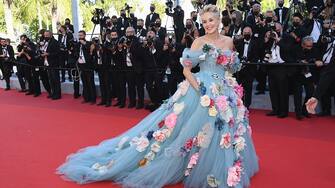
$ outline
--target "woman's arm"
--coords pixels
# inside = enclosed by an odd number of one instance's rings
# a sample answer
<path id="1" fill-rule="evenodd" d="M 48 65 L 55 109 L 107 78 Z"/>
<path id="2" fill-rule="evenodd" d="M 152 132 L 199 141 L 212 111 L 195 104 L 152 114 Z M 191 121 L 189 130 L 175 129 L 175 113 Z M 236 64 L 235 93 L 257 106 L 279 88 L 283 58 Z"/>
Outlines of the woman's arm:
<path id="1" fill-rule="evenodd" d="M 199 91 L 199 85 L 197 81 L 194 77 L 192 73 L 191 74 L 192 65 L 184 65 L 183 73 L 186 79 L 191 85 L 195 90 Z M 191 50 L 196 50 L 200 49 L 201 45 L 201 43 L 199 39 L 196 39 L 193 43 L 191 47 Z"/>

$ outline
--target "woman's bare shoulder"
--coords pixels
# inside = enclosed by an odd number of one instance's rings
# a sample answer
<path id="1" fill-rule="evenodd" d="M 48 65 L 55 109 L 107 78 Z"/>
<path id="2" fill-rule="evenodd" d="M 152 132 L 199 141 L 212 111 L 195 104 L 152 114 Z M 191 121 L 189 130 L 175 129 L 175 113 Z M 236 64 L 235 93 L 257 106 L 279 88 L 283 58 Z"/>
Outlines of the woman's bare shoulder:
<path id="1" fill-rule="evenodd" d="M 232 38 L 227 36 L 221 35 L 221 43 L 225 46 L 223 47 L 231 50 L 234 49 L 234 45 L 233 40 Z"/>

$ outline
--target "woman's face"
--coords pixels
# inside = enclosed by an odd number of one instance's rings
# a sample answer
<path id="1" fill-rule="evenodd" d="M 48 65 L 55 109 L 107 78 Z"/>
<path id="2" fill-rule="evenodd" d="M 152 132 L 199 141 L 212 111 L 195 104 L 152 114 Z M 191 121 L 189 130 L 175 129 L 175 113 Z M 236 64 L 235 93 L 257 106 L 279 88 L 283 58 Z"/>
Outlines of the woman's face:
<path id="1" fill-rule="evenodd" d="M 206 34 L 210 34 L 213 33 L 218 32 L 219 27 L 220 23 L 220 18 L 216 16 L 213 13 L 207 12 L 201 16 L 202 23 Z"/>

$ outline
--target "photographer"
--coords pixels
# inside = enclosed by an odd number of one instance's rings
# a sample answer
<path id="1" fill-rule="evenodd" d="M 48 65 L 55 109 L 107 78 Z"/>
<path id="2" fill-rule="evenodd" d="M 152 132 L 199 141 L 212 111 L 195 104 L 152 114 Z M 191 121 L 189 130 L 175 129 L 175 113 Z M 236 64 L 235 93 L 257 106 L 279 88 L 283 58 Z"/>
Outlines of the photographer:
<path id="1" fill-rule="evenodd" d="M 304 26 L 306 29 L 306 33 L 312 37 L 313 37 L 313 41 L 314 45 L 316 45 L 323 31 L 322 30 L 323 21 L 322 20 L 318 18 L 318 7 L 313 7 L 310 12 L 309 15 L 309 16 L 304 22 Z"/>
<path id="2" fill-rule="evenodd" d="M 71 23 L 70 19 L 68 18 L 65 19 L 65 24 L 64 24 L 66 28 L 66 32 L 68 33 L 72 33 L 70 34 L 74 33 L 74 28 L 72 24 Z"/>
<path id="3" fill-rule="evenodd" d="M 165 42 L 163 48 L 163 53 L 165 53 L 167 57 L 163 59 L 167 62 L 162 63 L 163 67 L 161 67 L 165 70 L 164 74 L 163 83 L 167 83 L 167 87 L 163 94 L 163 99 L 167 99 L 175 93 L 177 89 L 177 85 L 184 79 L 183 74 L 183 68 L 180 62 L 179 63 L 181 55 L 182 57 L 183 46 L 178 43 L 177 43 L 175 38 L 171 35 L 165 38 Z"/>
<path id="4" fill-rule="evenodd" d="M 246 65 L 244 64 L 253 63 L 257 63 L 261 56 L 261 52 L 262 46 L 258 43 L 255 40 L 255 39 L 251 37 L 253 36 L 251 27 L 247 26 L 243 28 L 243 38 L 234 40 L 236 50 L 239 54 L 239 57 L 241 61 L 244 65 L 242 65 L 242 69 L 237 73 L 238 82 L 243 86 L 245 93 L 243 98 L 244 104 L 247 108 L 249 108 L 251 104 L 252 100 L 252 91 L 253 81 L 256 75 L 256 65 Z"/>
<path id="5" fill-rule="evenodd" d="M 324 31 L 320 38 L 318 43 L 323 64 L 321 65 L 319 69 L 320 75 L 317 77 L 320 77 L 320 82 L 318 78 L 316 83 L 320 83 L 321 79 L 321 75 L 325 75 L 329 74 L 329 70 L 331 67 L 332 61 L 334 61 L 334 57 L 335 37 L 334 39 L 335 31 L 335 24 L 333 20 L 325 20 L 323 26 L 323 31 Z M 331 114 L 331 100 L 332 92 L 333 92 L 331 87 L 327 87 L 327 91 L 322 91 L 322 95 L 320 95 L 321 98 L 319 99 L 321 103 L 321 112 L 317 115 L 322 116 L 327 116 Z"/>
<path id="6" fill-rule="evenodd" d="M 34 94 L 34 84 L 32 74 L 34 63 L 35 50 L 35 46 L 26 35 L 21 35 L 20 38 L 20 43 L 17 47 L 18 54 L 17 55 L 17 59 L 20 64 L 26 64 L 27 66 L 23 65 L 19 65 L 18 68 L 18 73 L 17 73 L 22 92 L 26 92 L 26 95 L 30 95 Z M 26 81 L 28 84 L 28 90 L 26 90 Z"/>
<path id="7" fill-rule="evenodd" d="M 96 91 L 94 79 L 94 70 L 93 72 L 94 65 L 92 62 L 90 54 L 90 48 L 92 43 L 88 41 L 86 41 L 86 32 L 82 30 L 78 32 L 79 42 L 76 44 L 75 49 L 75 57 L 81 72 L 81 78 L 83 86 L 83 90 L 82 94 L 84 99 L 82 103 L 88 103 L 95 104 L 96 102 Z"/>
<path id="8" fill-rule="evenodd" d="M 0 41 L 1 48 L 0 57 L 0 67 L 3 74 L 3 79 L 4 79 L 6 83 L 6 87 L 5 90 L 10 90 L 10 78 L 12 73 L 13 63 L 15 59 L 14 58 L 14 52 L 13 47 L 9 44 L 7 43 L 6 39 L 1 38 Z"/>
<path id="9" fill-rule="evenodd" d="M 95 69 L 98 73 L 99 81 L 101 96 L 101 101 L 102 102 L 98 103 L 98 106 L 104 105 L 107 107 L 111 106 L 111 102 L 110 89 L 111 91 L 109 80 L 109 70 L 111 61 L 108 61 L 108 53 L 107 48 L 103 47 L 100 43 L 99 38 L 92 38 L 92 43 L 90 47 L 90 55 L 92 59 L 92 63 L 94 64 Z"/>
<path id="10" fill-rule="evenodd" d="M 154 25 L 153 29 L 154 29 L 156 34 L 156 38 L 162 41 L 164 41 L 167 33 L 166 28 L 162 27 L 161 26 L 161 19 L 159 18 L 157 18 Z"/>
<path id="11" fill-rule="evenodd" d="M 191 19 L 187 19 L 186 22 L 186 26 L 182 41 L 181 40 L 181 44 L 186 45 L 186 41 L 188 40 L 192 40 L 193 41 L 197 38 L 199 37 L 199 33 Z"/>
<path id="12" fill-rule="evenodd" d="M 231 24 L 228 32 L 228 36 L 232 37 L 234 40 L 236 36 L 237 37 L 239 38 L 242 34 L 242 30 L 245 24 L 242 17 L 242 13 L 239 11 L 234 11 L 231 15 L 232 24 Z"/>
<path id="13" fill-rule="evenodd" d="M 108 65 L 109 63 L 110 65 L 110 70 L 112 70 L 108 72 L 109 76 L 109 80 L 111 89 L 110 98 L 115 98 L 118 96 L 117 93 L 119 91 L 118 74 L 115 60 L 113 56 L 115 55 L 113 55 L 117 49 L 118 37 L 117 30 L 113 29 L 115 30 L 107 31 L 106 40 L 104 43 L 103 48 L 104 46 L 104 59 Z M 109 106 L 107 105 L 106 105 L 107 107 Z"/>
<path id="14" fill-rule="evenodd" d="M 160 101 L 161 103 L 161 98 L 159 95 L 160 84 L 161 82 L 158 71 L 159 64 L 157 63 L 161 63 L 163 58 L 162 53 L 163 46 L 162 42 L 158 39 L 156 37 L 156 33 L 153 31 L 148 31 L 146 40 L 143 42 L 142 53 L 142 58 L 144 65 L 144 69 L 148 71 L 145 72 L 145 78 L 146 88 L 148 92 L 149 96 L 151 100 L 151 104 L 149 104 L 146 108 L 152 111 L 159 107 Z"/>
<path id="15" fill-rule="evenodd" d="M 61 26 L 59 30 L 60 34 L 58 36 L 58 41 L 60 48 L 59 58 L 60 64 L 60 68 L 68 68 L 68 47 L 70 43 L 73 39 L 73 35 L 71 33 L 67 32 L 66 33 L 66 28 L 65 26 Z M 62 82 L 65 82 L 65 70 L 61 70 L 62 80 Z M 72 76 L 70 71 L 68 69 L 68 73 L 69 81 L 72 82 Z"/>
<path id="16" fill-rule="evenodd" d="M 184 28 L 184 10 L 178 5 L 173 9 L 173 13 L 172 10 L 173 2 L 170 0 L 171 1 L 167 1 L 166 4 L 167 8 L 165 10 L 166 15 L 171 16 L 173 19 L 174 26 L 173 24 L 174 31 L 176 38 L 176 40 L 179 44 L 181 41 L 183 36 Z M 165 39 L 161 40 L 164 41 Z"/>
<path id="17" fill-rule="evenodd" d="M 129 20 L 126 15 L 126 12 L 123 8 L 120 12 L 120 16 L 117 20 L 117 24 L 118 34 L 119 37 L 125 36 L 126 30 L 130 25 L 130 24 Z"/>
<path id="18" fill-rule="evenodd" d="M 152 4 L 150 6 L 150 11 L 151 13 L 146 16 L 145 25 L 146 29 L 149 30 L 149 27 L 153 24 L 155 23 L 156 19 L 160 17 L 159 14 L 155 13 L 155 6 L 156 5 Z"/>
<path id="19" fill-rule="evenodd" d="M 44 37 L 44 44 L 41 55 L 44 61 L 44 65 L 51 68 L 47 69 L 50 86 L 50 94 L 51 95 L 47 96 L 53 100 L 57 100 L 61 98 L 61 87 L 59 70 L 57 69 L 59 66 L 59 54 L 60 48 L 58 43 L 54 38 L 52 34 L 52 32 L 47 30 L 48 31 L 45 31 L 43 35 Z"/>
<path id="20" fill-rule="evenodd" d="M 265 21 L 263 16 L 261 13 L 261 5 L 258 1 L 254 1 L 252 4 L 252 9 L 249 13 L 246 19 L 246 24 L 251 26 L 253 33 L 253 37 L 261 41 L 264 35 L 264 31 Z"/>
<path id="21" fill-rule="evenodd" d="M 272 111 L 267 114 L 269 116 L 276 116 L 279 118 L 284 118 L 288 116 L 288 105 L 289 99 L 288 86 L 289 82 L 288 78 L 293 75 L 287 69 L 286 63 L 296 62 L 296 58 L 294 53 L 292 53 L 295 45 L 295 41 L 286 33 L 282 34 L 282 28 L 281 24 L 277 23 L 275 25 L 275 31 L 268 31 L 265 35 L 264 43 L 265 49 L 265 56 L 263 61 L 266 63 L 275 63 L 281 65 L 274 65 L 266 67 L 269 78 L 269 84 L 270 96 L 272 107 Z"/>
<path id="22" fill-rule="evenodd" d="M 144 26 L 144 20 L 142 19 L 138 19 L 137 22 L 136 33 L 136 37 L 138 38 L 142 37 L 146 37 L 147 31 L 147 30 L 143 28 Z"/>
<path id="23" fill-rule="evenodd" d="M 73 91 L 74 89 L 73 97 L 76 99 L 80 97 L 81 96 L 80 93 L 79 89 L 80 87 L 80 76 L 79 69 L 77 61 L 75 54 L 75 49 L 78 44 L 77 41 L 71 40 L 68 47 L 68 68 L 72 68 L 71 69 L 70 75 L 71 73 L 73 80 Z"/>
<path id="24" fill-rule="evenodd" d="M 310 117 L 306 109 L 305 103 L 306 103 L 308 99 L 312 97 L 314 92 L 314 86 L 312 70 L 315 67 L 309 66 L 301 67 L 300 65 L 299 71 L 294 80 L 292 80 L 296 83 L 295 90 L 295 100 L 294 98 L 295 104 L 295 108 L 296 108 L 303 114 L 300 114 L 306 117 Z M 313 37 L 309 36 L 302 38 L 301 48 L 297 51 L 298 62 L 307 64 L 310 63 L 315 63 L 317 67 L 322 65 L 321 57 L 319 51 L 313 44 Z M 305 92 L 305 97 L 303 105 L 302 103 L 301 105 L 303 88 L 304 88 Z M 302 116 L 298 117 L 302 119 Z"/>

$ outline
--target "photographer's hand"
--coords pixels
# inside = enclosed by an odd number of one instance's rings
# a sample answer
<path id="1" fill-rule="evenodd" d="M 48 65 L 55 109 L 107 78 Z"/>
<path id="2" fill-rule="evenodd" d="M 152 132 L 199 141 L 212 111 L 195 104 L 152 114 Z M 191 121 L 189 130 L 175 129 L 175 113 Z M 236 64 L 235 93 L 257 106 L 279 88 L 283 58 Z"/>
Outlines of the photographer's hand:
<path id="1" fill-rule="evenodd" d="M 323 62 L 319 60 L 318 59 L 315 63 L 316 66 L 319 67 L 323 66 Z"/>

